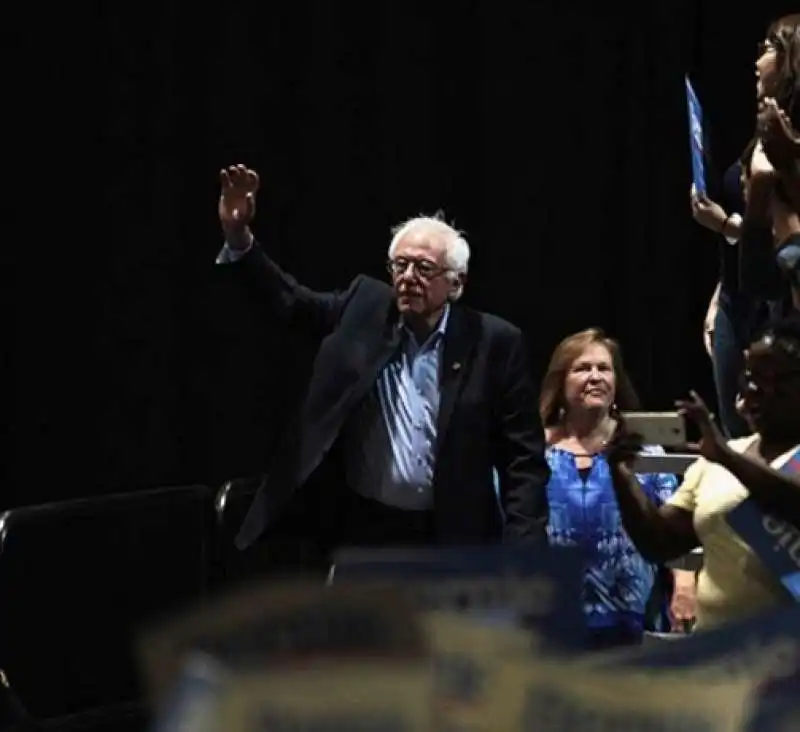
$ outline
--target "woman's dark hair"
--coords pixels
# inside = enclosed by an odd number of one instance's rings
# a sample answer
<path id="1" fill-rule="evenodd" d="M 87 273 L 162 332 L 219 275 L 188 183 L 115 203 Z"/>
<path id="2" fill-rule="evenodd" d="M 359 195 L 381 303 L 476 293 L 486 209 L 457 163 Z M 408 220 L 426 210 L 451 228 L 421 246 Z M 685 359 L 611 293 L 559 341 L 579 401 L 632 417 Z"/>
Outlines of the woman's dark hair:
<path id="1" fill-rule="evenodd" d="M 766 41 L 777 50 L 777 78 L 776 87 L 772 94 L 778 104 L 789 116 L 795 129 L 800 129 L 800 13 L 794 13 L 782 17 L 772 23 L 767 30 Z"/>
<path id="2" fill-rule="evenodd" d="M 800 362 L 800 313 L 795 313 L 768 324 L 760 333 L 756 342 L 767 345 L 772 349 L 779 350 L 796 361 Z"/>
<path id="3" fill-rule="evenodd" d="M 782 17 L 771 23 L 767 30 L 765 41 L 776 49 L 777 76 L 775 89 L 770 91 L 770 96 L 774 97 L 779 107 L 787 113 L 795 130 L 800 128 L 800 13 L 793 13 Z M 740 163 L 747 177 L 750 173 L 753 152 L 758 140 L 757 133 L 750 141 L 740 157 Z"/>

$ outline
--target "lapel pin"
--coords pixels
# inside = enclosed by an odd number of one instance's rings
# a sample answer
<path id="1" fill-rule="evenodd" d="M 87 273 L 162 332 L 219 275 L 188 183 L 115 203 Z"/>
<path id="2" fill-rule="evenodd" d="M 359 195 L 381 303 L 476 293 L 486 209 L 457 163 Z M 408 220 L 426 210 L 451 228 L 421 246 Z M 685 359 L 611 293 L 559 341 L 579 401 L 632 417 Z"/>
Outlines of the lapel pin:
<path id="1" fill-rule="evenodd" d="M 452 365 L 452 370 L 454 371 L 458 371 L 461 367 L 461 363 L 459 362 L 454 362 Z"/>

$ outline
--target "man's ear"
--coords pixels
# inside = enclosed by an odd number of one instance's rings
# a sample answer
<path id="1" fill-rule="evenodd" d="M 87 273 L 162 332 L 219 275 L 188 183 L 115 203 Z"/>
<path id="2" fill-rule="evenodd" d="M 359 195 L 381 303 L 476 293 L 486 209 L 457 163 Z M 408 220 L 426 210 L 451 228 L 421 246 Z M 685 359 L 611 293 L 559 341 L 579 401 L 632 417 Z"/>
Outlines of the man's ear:
<path id="1" fill-rule="evenodd" d="M 451 301 L 455 301 L 461 297 L 466 283 L 466 275 L 463 273 L 450 273 L 450 282 L 452 289 L 449 298 Z"/>

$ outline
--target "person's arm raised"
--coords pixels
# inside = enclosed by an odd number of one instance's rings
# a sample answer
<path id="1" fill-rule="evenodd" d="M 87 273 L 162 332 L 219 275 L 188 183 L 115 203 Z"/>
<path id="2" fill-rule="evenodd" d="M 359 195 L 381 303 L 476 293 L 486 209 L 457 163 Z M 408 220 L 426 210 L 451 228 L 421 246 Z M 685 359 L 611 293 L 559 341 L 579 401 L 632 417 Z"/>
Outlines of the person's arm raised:
<path id="1" fill-rule="evenodd" d="M 719 464 L 731 473 L 746 487 L 751 498 L 764 512 L 771 513 L 777 518 L 800 528 L 800 480 L 797 476 L 781 472 L 762 462 L 732 449 L 715 423 L 706 405 L 696 392 L 692 392 L 689 399 L 678 402 L 679 410 L 693 421 L 700 428 L 701 440 L 699 444 L 700 453 L 707 461 Z"/>
<path id="2" fill-rule="evenodd" d="M 723 235 L 731 246 L 735 244 L 740 236 L 742 219 L 740 215 L 736 213 L 728 214 L 720 205 L 703 195 L 698 194 L 693 185 L 690 190 L 690 204 L 694 221 L 713 232 Z"/>
<path id="3" fill-rule="evenodd" d="M 664 563 L 683 556 L 700 545 L 693 526 L 693 506 L 685 500 L 685 496 L 692 495 L 698 477 L 693 473 L 693 465 L 684 477 L 684 482 L 669 502 L 659 506 L 644 492 L 633 470 L 633 463 L 641 443 L 635 435 L 624 435 L 624 428 L 610 444 L 606 455 L 623 525 L 640 554 L 649 561 L 656 563 Z"/>
<path id="4" fill-rule="evenodd" d="M 259 296 L 265 298 L 265 304 L 289 324 L 323 336 L 335 326 L 344 307 L 360 283 L 360 278 L 356 278 L 345 292 L 318 292 L 302 285 L 278 266 L 258 244 L 250 227 L 256 213 L 256 196 L 259 186 L 259 174 L 243 165 L 235 165 L 220 171 L 221 189 L 218 212 L 225 239 L 225 244 L 217 259 L 218 264 L 236 267 L 237 273 L 250 283 Z"/>

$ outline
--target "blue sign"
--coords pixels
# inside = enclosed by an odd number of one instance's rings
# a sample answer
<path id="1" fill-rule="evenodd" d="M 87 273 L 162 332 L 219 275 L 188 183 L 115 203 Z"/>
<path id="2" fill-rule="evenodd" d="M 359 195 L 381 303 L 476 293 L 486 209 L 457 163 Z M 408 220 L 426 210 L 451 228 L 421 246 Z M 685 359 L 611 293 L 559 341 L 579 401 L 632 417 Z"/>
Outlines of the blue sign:
<path id="1" fill-rule="evenodd" d="M 692 169 L 694 189 L 699 196 L 707 196 L 704 163 L 703 122 L 702 107 L 690 81 L 687 75 L 685 80 L 690 140 Z"/>
<path id="2" fill-rule="evenodd" d="M 343 550 L 335 558 L 335 568 L 332 578 L 335 583 L 377 579 L 409 585 L 419 608 L 427 610 L 447 610 L 465 613 L 484 621 L 518 625 L 530 629 L 555 651 L 578 651 L 585 647 L 585 622 L 581 600 L 585 567 L 585 553 L 577 548 L 552 548 L 543 543 L 532 546 L 449 547 L 405 550 L 379 549 L 374 550 L 360 549 Z"/>
<path id="3" fill-rule="evenodd" d="M 762 512 L 754 503 L 752 499 L 747 499 L 726 515 L 727 522 L 748 544 L 771 574 L 778 578 L 790 597 L 795 602 L 800 602 L 800 531 L 790 525 Z"/>
<path id="4" fill-rule="evenodd" d="M 800 530 L 793 526 L 761 511 L 750 497 L 726 515 L 728 523 L 756 554 L 762 563 L 782 584 L 788 595 L 795 602 L 800 602 Z M 800 471 L 800 447 L 779 471 L 791 475 Z"/>

